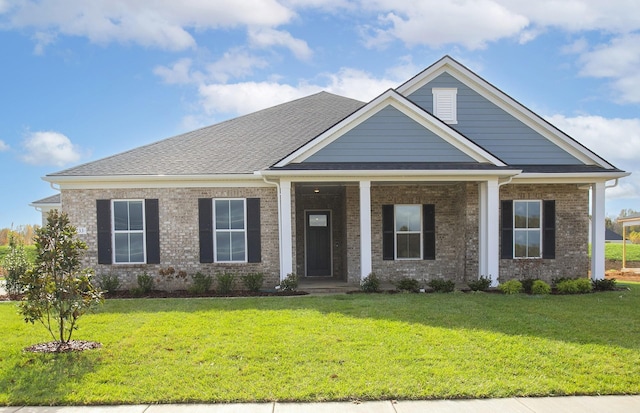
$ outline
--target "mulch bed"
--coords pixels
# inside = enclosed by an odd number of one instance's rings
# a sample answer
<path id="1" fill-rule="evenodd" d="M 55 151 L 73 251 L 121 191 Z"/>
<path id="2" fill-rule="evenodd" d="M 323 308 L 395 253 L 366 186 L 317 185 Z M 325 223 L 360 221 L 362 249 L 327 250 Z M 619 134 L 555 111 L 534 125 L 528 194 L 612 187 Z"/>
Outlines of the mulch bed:
<path id="1" fill-rule="evenodd" d="M 74 340 L 70 340 L 69 342 L 63 343 L 56 341 L 36 344 L 25 348 L 25 351 L 36 353 L 56 353 L 77 352 L 92 349 L 97 349 L 103 346 L 99 343 L 90 341 Z"/>

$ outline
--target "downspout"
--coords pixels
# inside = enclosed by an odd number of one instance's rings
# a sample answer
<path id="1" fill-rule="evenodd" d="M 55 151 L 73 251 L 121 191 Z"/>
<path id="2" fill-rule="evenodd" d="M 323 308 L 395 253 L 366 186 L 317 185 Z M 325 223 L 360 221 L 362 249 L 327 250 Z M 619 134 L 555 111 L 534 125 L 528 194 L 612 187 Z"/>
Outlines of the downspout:
<path id="1" fill-rule="evenodd" d="M 260 174 L 262 177 L 264 182 L 267 184 L 276 186 L 277 191 L 278 221 L 278 245 L 280 262 L 279 265 L 281 268 L 284 261 L 283 262 L 282 239 L 282 224 L 281 226 L 282 221 L 281 202 L 281 188 L 279 182 L 273 181 L 269 181 L 266 176 Z M 279 274 L 279 278 L 282 279 L 282 274 Z"/>
<path id="2" fill-rule="evenodd" d="M 607 189 L 616 187 L 618 184 L 619 178 L 615 178 L 614 181 L 615 182 L 611 185 L 606 185 L 605 183 L 605 190 Z"/>

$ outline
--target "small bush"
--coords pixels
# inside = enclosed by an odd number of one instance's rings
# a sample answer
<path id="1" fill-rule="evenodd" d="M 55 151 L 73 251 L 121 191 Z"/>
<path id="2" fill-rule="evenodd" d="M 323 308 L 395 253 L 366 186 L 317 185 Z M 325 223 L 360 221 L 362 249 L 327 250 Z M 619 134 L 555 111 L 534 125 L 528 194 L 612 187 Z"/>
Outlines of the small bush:
<path id="1" fill-rule="evenodd" d="M 498 288 L 502 293 L 510 295 L 515 294 L 521 293 L 523 291 L 523 287 L 521 282 L 517 280 L 510 280 L 506 282 L 499 285 Z"/>
<path id="2" fill-rule="evenodd" d="M 200 272 L 195 273 L 191 277 L 193 281 L 192 285 L 188 288 L 189 292 L 196 294 L 202 294 L 207 292 L 211 288 L 212 282 L 212 277 L 208 274 L 204 274 Z"/>
<path id="3" fill-rule="evenodd" d="M 100 274 L 98 278 L 97 282 L 100 289 L 106 292 L 113 292 L 117 291 L 120 286 L 120 280 L 118 274 Z"/>
<path id="4" fill-rule="evenodd" d="M 374 272 L 365 277 L 362 281 L 360 286 L 362 291 L 370 293 L 380 292 L 380 281 Z"/>
<path id="5" fill-rule="evenodd" d="M 592 284 L 593 290 L 598 291 L 612 291 L 616 289 L 616 279 L 612 278 L 613 279 L 606 279 L 592 280 Z"/>
<path id="6" fill-rule="evenodd" d="M 556 287 L 559 294 L 581 294 L 588 293 L 592 291 L 592 285 L 590 280 L 585 278 L 578 279 L 566 279 L 559 282 Z"/>
<path id="7" fill-rule="evenodd" d="M 282 291 L 296 291 L 298 287 L 298 277 L 295 273 L 291 273 L 287 275 L 285 279 L 281 281 L 280 286 L 280 287 Z"/>
<path id="8" fill-rule="evenodd" d="M 550 294 L 551 290 L 551 289 L 550 285 L 545 282 L 541 280 L 534 280 L 532 284 L 531 290 L 531 294 L 537 295 L 541 295 Z"/>
<path id="9" fill-rule="evenodd" d="M 573 278 L 567 277 L 559 277 L 557 278 L 553 278 L 551 283 L 552 287 L 557 289 L 559 284 L 565 281 L 569 281 L 573 280 Z"/>
<path id="10" fill-rule="evenodd" d="M 9 296 L 17 296 L 23 292 L 24 288 L 20 280 L 29 269 L 30 265 L 25 252 L 24 245 L 20 244 L 13 235 L 9 234 L 9 253 L 5 256 L 0 264 L 5 270 L 5 288 Z"/>
<path id="11" fill-rule="evenodd" d="M 524 293 L 529 294 L 533 294 L 533 286 L 534 282 L 538 280 L 537 278 L 526 278 L 522 280 L 521 281 L 523 288 Z"/>
<path id="12" fill-rule="evenodd" d="M 428 286 L 432 288 L 436 292 L 446 293 L 453 292 L 455 288 L 455 282 L 451 280 L 436 279 L 429 281 Z"/>
<path id="13" fill-rule="evenodd" d="M 142 295 L 150 293 L 153 289 L 154 285 L 154 281 L 153 277 L 149 275 L 146 272 L 137 276 L 137 283 L 138 287 L 133 290 L 135 295 Z"/>
<path id="14" fill-rule="evenodd" d="M 248 290 L 252 292 L 258 292 L 262 288 L 264 281 L 264 273 L 249 273 L 241 277 L 244 287 Z"/>
<path id="15" fill-rule="evenodd" d="M 476 280 L 473 280 L 468 282 L 467 284 L 472 291 L 484 291 L 488 289 L 491 285 L 491 279 L 487 277 L 481 276 Z"/>
<path id="16" fill-rule="evenodd" d="M 220 273 L 216 275 L 217 287 L 217 292 L 220 294 L 229 294 L 233 290 L 235 286 L 236 278 L 233 273 Z"/>
<path id="17" fill-rule="evenodd" d="M 419 281 L 408 277 L 404 277 L 395 282 L 394 284 L 397 290 L 401 291 L 410 292 L 418 292 L 420 287 Z"/>

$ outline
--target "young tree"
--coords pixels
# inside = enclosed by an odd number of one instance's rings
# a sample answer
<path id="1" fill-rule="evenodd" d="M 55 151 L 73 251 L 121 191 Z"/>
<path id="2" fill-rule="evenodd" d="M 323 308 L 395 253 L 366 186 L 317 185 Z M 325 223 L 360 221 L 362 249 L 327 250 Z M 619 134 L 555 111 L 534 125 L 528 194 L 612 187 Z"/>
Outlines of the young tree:
<path id="1" fill-rule="evenodd" d="M 81 254 L 87 247 L 85 243 L 75 239 L 76 228 L 71 226 L 67 215 L 55 210 L 48 214 L 46 226 L 37 230 L 35 240 L 37 255 L 34 267 L 23 275 L 20 280 L 24 290 L 24 296 L 20 306 L 20 311 L 26 322 L 40 322 L 49 332 L 59 346 L 70 342 L 73 332 L 77 327 L 77 320 L 84 314 L 102 301 L 102 292 L 91 284 L 93 273 L 91 269 L 82 269 L 80 261 Z"/>

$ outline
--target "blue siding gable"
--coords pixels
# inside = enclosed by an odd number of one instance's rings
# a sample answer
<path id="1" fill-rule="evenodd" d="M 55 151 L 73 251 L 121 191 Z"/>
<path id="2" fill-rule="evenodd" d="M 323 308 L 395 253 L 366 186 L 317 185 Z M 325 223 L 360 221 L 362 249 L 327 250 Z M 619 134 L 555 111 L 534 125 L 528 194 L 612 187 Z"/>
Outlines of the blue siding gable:
<path id="1" fill-rule="evenodd" d="M 309 157 L 303 162 L 432 162 L 477 162 L 472 158 L 464 153 L 393 106 L 387 106 Z"/>
<path id="2" fill-rule="evenodd" d="M 451 75 L 445 72 L 441 74 L 425 85 L 406 97 L 430 113 L 433 113 L 433 101 L 432 88 L 457 88 L 457 123 L 450 126 L 471 140 L 507 163 L 513 165 L 535 165 L 539 164 L 562 165 L 583 164 L 582 162 L 502 109 L 497 106 Z"/>

